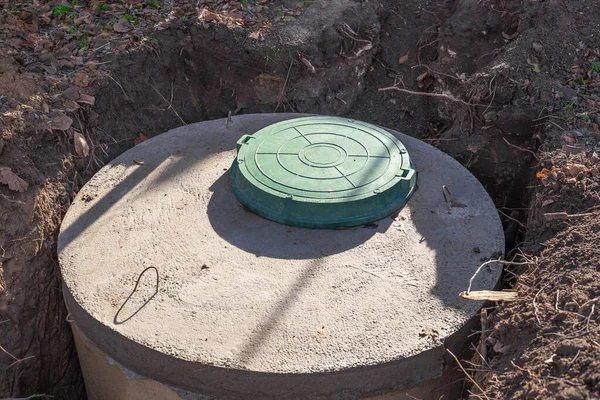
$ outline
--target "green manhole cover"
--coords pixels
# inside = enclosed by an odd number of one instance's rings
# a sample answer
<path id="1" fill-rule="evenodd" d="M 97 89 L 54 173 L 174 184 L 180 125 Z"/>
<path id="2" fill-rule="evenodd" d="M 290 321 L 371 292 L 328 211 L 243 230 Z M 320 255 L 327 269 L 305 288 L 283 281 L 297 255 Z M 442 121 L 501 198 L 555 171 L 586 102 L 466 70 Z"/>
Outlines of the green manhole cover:
<path id="1" fill-rule="evenodd" d="M 271 220 L 290 225 L 311 228 L 332 228 L 356 226 L 377 220 L 396 212 L 405 205 L 415 186 L 416 174 L 406 149 L 398 139 L 386 131 L 367 123 L 333 117 L 308 117 L 284 121 L 264 128 L 252 135 L 244 135 L 237 143 L 238 154 L 231 169 L 231 181 L 235 195 L 243 205 L 260 215 Z"/>

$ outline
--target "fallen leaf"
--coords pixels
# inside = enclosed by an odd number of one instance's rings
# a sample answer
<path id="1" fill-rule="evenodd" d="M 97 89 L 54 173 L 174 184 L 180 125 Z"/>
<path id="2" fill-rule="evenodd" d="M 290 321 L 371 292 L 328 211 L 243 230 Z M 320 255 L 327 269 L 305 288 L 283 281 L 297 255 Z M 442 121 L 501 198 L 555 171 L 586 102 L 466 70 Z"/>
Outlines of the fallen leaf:
<path id="1" fill-rule="evenodd" d="M 316 69 L 309 60 L 305 58 L 302 56 L 300 56 L 300 60 L 313 74 L 316 73 Z"/>
<path id="2" fill-rule="evenodd" d="M 426 71 L 420 75 L 416 78 L 416 81 L 421 82 L 429 76 L 431 76 L 430 75 L 429 71 Z"/>
<path id="3" fill-rule="evenodd" d="M 261 40 L 260 39 L 262 35 L 260 31 L 258 30 L 256 30 L 248 35 L 249 38 L 257 40 Z"/>
<path id="4" fill-rule="evenodd" d="M 493 350 L 498 353 L 503 353 L 507 352 L 510 348 L 510 345 L 505 345 L 499 341 L 494 345 Z"/>
<path id="5" fill-rule="evenodd" d="M 586 170 L 585 166 L 581 164 L 569 164 L 565 166 L 566 172 L 568 172 L 571 176 L 575 177 L 581 172 Z"/>
<path id="6" fill-rule="evenodd" d="M 8 185 L 9 189 L 15 191 L 19 192 L 23 192 L 27 190 L 29 184 L 14 173 L 10 168 L 6 167 L 0 167 L 0 183 Z"/>
<path id="7" fill-rule="evenodd" d="M 80 107 L 77 103 L 71 100 L 67 100 L 63 102 L 62 107 L 64 110 L 65 111 L 72 112 L 77 111 Z"/>
<path id="8" fill-rule="evenodd" d="M 79 98 L 78 102 L 86 104 L 93 105 L 95 104 L 95 97 L 90 95 L 85 94 L 81 93 L 83 94 L 80 94 L 80 98 Z"/>
<path id="9" fill-rule="evenodd" d="M 143 165 L 145 164 L 144 161 L 140 161 L 134 160 L 132 161 L 137 165 Z"/>
<path id="10" fill-rule="evenodd" d="M 60 130 L 64 131 L 70 128 L 73 122 L 73 119 L 64 114 L 58 114 L 57 116 L 53 117 L 50 121 L 50 129 L 55 130 Z"/>
<path id="11" fill-rule="evenodd" d="M 541 72 L 541 70 L 538 64 L 537 63 L 533 63 L 532 62 L 531 67 L 532 72 L 539 73 Z"/>
<path id="12" fill-rule="evenodd" d="M 563 134 L 562 136 L 565 142 L 568 143 L 575 143 L 576 141 L 576 139 L 570 136 L 569 135 L 567 132 L 563 132 Z"/>
<path id="13" fill-rule="evenodd" d="M 507 40 L 511 40 L 516 36 L 518 32 L 515 32 L 511 34 L 508 34 L 504 32 L 502 32 L 502 34 L 503 38 Z"/>
<path id="14" fill-rule="evenodd" d="M 549 199 L 542 202 L 542 207 L 544 207 L 554 203 L 555 201 L 551 199 Z"/>
<path id="15" fill-rule="evenodd" d="M 75 150 L 76 154 L 81 158 L 87 157 L 89 154 L 89 150 L 90 152 L 89 146 L 85 138 L 80 132 L 76 131 L 74 131 L 73 137 Z"/>
<path id="16" fill-rule="evenodd" d="M 405 55 L 400 57 L 398 61 L 398 64 L 401 65 L 405 64 L 408 60 L 409 56 L 409 54 L 407 54 Z"/>
<path id="17" fill-rule="evenodd" d="M 117 23 L 114 24 L 113 28 L 115 32 L 124 33 L 129 32 L 132 28 L 130 24 L 126 19 L 122 18 L 120 19 L 119 19 Z"/>
<path id="18" fill-rule="evenodd" d="M 78 72 L 79 73 L 74 73 L 72 77 L 72 81 L 76 86 L 84 88 L 89 86 L 90 81 L 88 76 L 84 73 Z"/>
<path id="19" fill-rule="evenodd" d="M 83 11 L 79 13 L 78 17 L 74 19 L 75 24 L 80 24 L 84 23 L 86 24 L 90 24 L 94 19 L 93 15 L 88 12 L 84 11 Z"/>
<path id="20" fill-rule="evenodd" d="M 554 364 L 556 363 L 556 359 L 557 355 L 556 354 L 552 354 L 552 356 L 548 359 L 544 361 L 544 363 L 549 364 Z"/>
<path id="21" fill-rule="evenodd" d="M 427 336 L 431 336 L 433 339 L 437 339 L 439 337 L 439 333 L 437 330 L 433 329 L 423 329 L 419 332 L 419 336 L 423 337 Z"/>
<path id="22" fill-rule="evenodd" d="M 135 140 L 134 141 L 134 145 L 137 145 L 147 140 L 148 139 L 143 133 L 139 133 Z"/>

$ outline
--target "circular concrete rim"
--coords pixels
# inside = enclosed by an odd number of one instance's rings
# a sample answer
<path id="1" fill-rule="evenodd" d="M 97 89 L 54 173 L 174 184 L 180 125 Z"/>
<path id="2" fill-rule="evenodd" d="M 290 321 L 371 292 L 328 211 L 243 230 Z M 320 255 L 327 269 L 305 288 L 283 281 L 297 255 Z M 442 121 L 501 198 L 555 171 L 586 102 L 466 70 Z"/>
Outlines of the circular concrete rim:
<path id="1" fill-rule="evenodd" d="M 383 314 L 387 318 L 384 330 L 380 326 L 358 326 L 362 336 L 349 341 L 350 348 L 321 346 L 335 350 L 324 356 L 336 359 L 321 368 L 313 362 L 311 366 L 284 364 L 295 359 L 291 347 L 281 343 L 283 352 L 277 360 L 261 363 L 262 359 L 245 363 L 233 356 L 220 360 L 203 358 L 197 331 L 185 332 L 185 326 L 176 326 L 170 336 L 149 336 L 148 331 L 140 332 L 146 322 L 151 328 L 169 328 L 169 314 L 156 314 L 162 303 L 170 299 L 164 292 L 178 290 L 168 278 L 163 281 L 155 300 L 151 295 L 147 306 L 125 323 L 116 324 L 113 317 L 130 299 L 126 293 L 131 291 L 137 277 L 148 266 L 136 250 L 156 256 L 157 249 L 147 246 L 148 232 L 144 231 L 146 213 L 138 213 L 133 205 L 148 208 L 147 214 L 164 207 L 164 204 L 149 205 L 144 196 L 165 184 L 176 184 L 187 195 L 213 206 L 222 202 L 219 193 L 196 193 L 181 177 L 195 163 L 180 165 L 171 157 L 178 143 L 185 155 L 203 157 L 202 165 L 215 167 L 229 163 L 234 153 L 235 141 L 244 131 L 255 130 L 277 121 L 297 117 L 294 113 L 235 116 L 227 129 L 225 120 L 209 121 L 183 127 L 149 140 L 115 159 L 85 185 L 64 219 L 57 248 L 64 280 L 64 295 L 71 314 L 86 336 L 111 357 L 140 374 L 195 392 L 225 398 L 255 398 L 257 391 L 263 398 L 359 398 L 407 386 L 441 375 L 447 347 L 458 351 L 465 342 L 469 323 L 482 304 L 457 298 L 483 257 L 489 259 L 504 251 L 504 239 L 500 221 L 492 201 L 478 181 L 454 160 L 425 143 L 390 130 L 399 136 L 413 156 L 420 174 L 430 177 L 421 179 L 421 187 L 398 218 L 380 220 L 379 226 L 339 231 L 336 237 L 345 239 L 332 253 L 331 242 L 322 245 L 331 252 L 312 262 L 316 267 L 310 274 L 342 267 L 348 275 L 359 276 L 364 285 L 398 279 L 395 274 L 423 261 L 408 257 L 401 269 L 384 271 L 360 263 L 340 266 L 326 264 L 350 253 L 366 249 L 390 238 L 404 237 L 411 246 L 433 246 L 448 257 L 437 261 L 440 285 L 428 282 L 428 270 L 410 272 L 418 281 L 386 286 L 395 296 L 411 295 L 411 291 L 424 289 L 419 296 L 437 296 L 432 300 L 428 298 L 403 299 L 418 302 L 416 313 L 411 315 L 423 319 L 411 322 L 409 335 L 396 333 L 391 324 L 406 322 Z M 253 257 L 258 263 L 280 258 L 276 248 L 261 249 L 268 253 L 255 255 L 232 235 L 226 252 Z M 114 246 L 115 237 L 142 246 L 127 252 L 133 253 L 130 264 L 116 266 L 107 261 L 118 247 Z M 106 219 L 105 211 L 128 210 L 119 217 L 130 226 L 111 235 L 93 237 L 99 225 L 108 226 L 119 221 Z M 435 177 L 450 179 L 450 172 L 458 174 L 460 181 L 442 182 L 453 189 L 453 204 L 443 203 L 441 189 L 422 184 Z M 500 275 L 500 268 L 485 269 L 476 280 L 474 289 L 493 289 Z M 411 223 L 428 221 L 427 213 L 440 217 L 423 238 L 410 231 Z M 298 246 L 285 265 L 305 264 L 312 254 L 305 246 Z M 237 218 L 251 218 L 254 224 L 275 224 L 249 213 L 241 214 L 239 210 L 226 210 Z M 292 228 L 292 235 L 311 232 L 305 239 L 327 242 L 314 231 Z M 191 310 L 178 307 L 167 309 L 178 317 L 194 318 Z M 144 275 L 144 289 L 154 289 L 153 274 Z M 223 171 L 205 179 L 214 181 L 211 188 L 219 187 Z M 187 334 L 193 348 L 179 348 L 179 340 Z M 237 335 L 243 335 L 244 326 L 237 320 L 231 321 Z M 196 273 L 219 272 L 212 264 L 206 269 L 199 264 Z M 223 226 L 210 219 L 210 228 L 223 235 Z M 419 330 L 440 333 L 438 338 L 422 337 Z M 328 314 L 340 311 L 325 301 L 325 310 Z M 456 242 L 456 233 L 467 236 L 468 242 Z M 426 198 L 435 198 L 430 210 L 425 206 Z M 150 167 L 150 174 L 140 167 L 138 160 Z M 392 317 L 405 310 L 387 309 Z M 269 225 L 277 234 L 285 235 L 277 226 Z M 354 353 L 366 355 L 361 358 L 347 358 Z M 83 251 L 77 247 L 92 238 Z M 208 154 L 200 154 L 203 149 L 214 147 Z M 169 254 L 180 262 L 178 251 Z M 374 261 L 387 267 L 385 258 Z M 182 274 L 176 284 L 185 284 Z M 178 273 L 176 268 L 166 271 L 172 274 Z M 103 294 L 113 295 L 103 302 Z M 353 255 L 356 260 L 373 262 Z M 392 341 L 385 335 L 397 335 Z M 359 291 L 351 295 L 360 299 Z M 170 221 L 161 221 L 160 228 Z"/>

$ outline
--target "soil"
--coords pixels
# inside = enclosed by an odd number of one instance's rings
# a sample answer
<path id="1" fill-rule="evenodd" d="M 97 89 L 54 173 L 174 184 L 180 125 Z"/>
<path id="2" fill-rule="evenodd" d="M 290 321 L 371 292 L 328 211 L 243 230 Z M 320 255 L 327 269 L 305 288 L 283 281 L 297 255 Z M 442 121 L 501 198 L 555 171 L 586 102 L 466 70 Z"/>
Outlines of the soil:
<path id="1" fill-rule="evenodd" d="M 86 397 L 63 302 L 56 256 L 56 237 L 60 222 L 75 193 L 104 163 L 139 142 L 182 124 L 244 113 L 290 111 L 343 115 L 403 131 L 442 149 L 465 165 L 486 187 L 502 216 L 508 246 L 505 258 L 527 265 L 506 265 L 504 285 L 519 292 L 518 301 L 494 304 L 482 314 L 482 331 L 475 336 L 476 357 L 462 360 L 472 398 L 600 398 L 598 355 L 600 351 L 598 266 L 600 185 L 600 9 L 595 0 L 422 0 L 400 4 L 391 0 L 239 1 L 186 0 L 105 2 L 79 0 L 71 3 L 0 0 L 0 347 L 0 398 L 46 394 L 65 400 Z"/>

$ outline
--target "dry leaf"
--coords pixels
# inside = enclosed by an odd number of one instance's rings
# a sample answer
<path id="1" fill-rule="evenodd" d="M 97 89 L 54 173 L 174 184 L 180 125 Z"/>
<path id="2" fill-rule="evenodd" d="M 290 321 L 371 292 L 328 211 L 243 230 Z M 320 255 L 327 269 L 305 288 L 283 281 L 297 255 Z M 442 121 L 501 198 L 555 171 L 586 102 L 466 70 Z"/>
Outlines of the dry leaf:
<path id="1" fill-rule="evenodd" d="M 300 60 L 313 74 L 316 73 L 316 69 L 315 68 L 310 61 L 302 56 L 300 56 Z"/>
<path id="2" fill-rule="evenodd" d="M 553 199 L 549 199 L 542 202 L 542 207 L 543 207 L 553 204 L 555 201 Z"/>
<path id="3" fill-rule="evenodd" d="M 113 28 L 115 32 L 123 33 L 128 32 L 132 29 L 128 20 L 121 18 L 118 22 L 114 24 Z"/>
<path id="4" fill-rule="evenodd" d="M 83 94 L 80 94 L 80 98 L 79 98 L 78 102 L 91 105 L 93 106 L 95 103 L 95 97 L 90 95 L 85 94 L 81 93 Z"/>
<path id="5" fill-rule="evenodd" d="M 14 191 L 21 192 L 25 192 L 29 185 L 28 183 L 16 175 L 10 168 L 6 167 L 0 167 L 0 183 L 3 184 L 8 185 L 9 189 Z"/>
<path id="6" fill-rule="evenodd" d="M 77 86 L 84 88 L 89 86 L 90 81 L 89 77 L 85 74 L 80 72 L 76 73 L 74 73 L 72 77 L 72 83 L 76 85 Z"/>
<path id="7" fill-rule="evenodd" d="M 569 164 L 564 167 L 564 168 L 571 176 L 575 177 L 581 172 L 586 170 L 585 166 L 581 164 Z"/>
<path id="8" fill-rule="evenodd" d="M 89 150 L 90 152 L 89 146 L 86 140 L 83 135 L 79 132 L 78 131 L 74 131 L 73 138 L 76 155 L 82 158 L 89 156 Z"/>
<path id="9" fill-rule="evenodd" d="M 409 55 L 410 54 L 406 54 L 406 55 L 400 57 L 398 61 L 399 66 L 400 65 L 404 64 L 408 61 Z"/>
<path id="10" fill-rule="evenodd" d="M 60 130 L 64 131 L 70 128 L 73 122 L 73 119 L 63 114 L 59 114 L 51 119 L 50 122 L 50 129 L 55 130 Z"/>
<path id="11" fill-rule="evenodd" d="M 513 39 L 517 34 L 519 32 L 515 32 L 512 34 L 508 34 L 504 32 L 502 32 L 502 35 L 504 39 L 509 40 Z"/>
<path id="12" fill-rule="evenodd" d="M 77 111 L 80 107 L 76 102 L 69 100 L 65 100 L 67 101 L 64 101 L 61 108 L 65 111 L 70 112 L 72 112 Z"/>
<path id="13" fill-rule="evenodd" d="M 423 73 L 416 78 L 416 81 L 421 82 L 429 76 L 430 76 L 430 73 L 427 71 Z"/>
<path id="14" fill-rule="evenodd" d="M 423 329 L 419 332 L 419 336 L 423 337 L 427 336 L 431 336 L 433 339 L 437 339 L 439 337 L 439 333 L 437 330 L 433 329 Z"/>
<path id="15" fill-rule="evenodd" d="M 84 11 L 83 11 L 78 14 L 78 17 L 74 19 L 75 24 L 83 24 L 81 23 L 90 24 L 94 20 L 94 16 L 88 12 Z"/>
<path id="16" fill-rule="evenodd" d="M 503 353 L 507 352 L 510 348 L 510 345 L 505 345 L 499 341 L 493 346 L 493 350 L 498 353 Z"/>
<path id="17" fill-rule="evenodd" d="M 134 141 L 134 145 L 137 145 L 147 140 L 148 139 L 143 133 L 139 133 L 135 140 Z"/>
<path id="18" fill-rule="evenodd" d="M 260 39 L 262 35 L 260 31 L 259 30 L 253 31 L 255 32 L 250 33 L 248 37 L 252 39 L 259 40 L 261 40 Z"/>
<path id="19" fill-rule="evenodd" d="M 482 290 L 480 291 L 462 292 L 458 295 L 462 298 L 466 299 L 479 301 L 483 300 L 498 301 L 508 301 L 517 300 L 518 296 L 518 292 L 502 291 L 498 291 Z"/>

